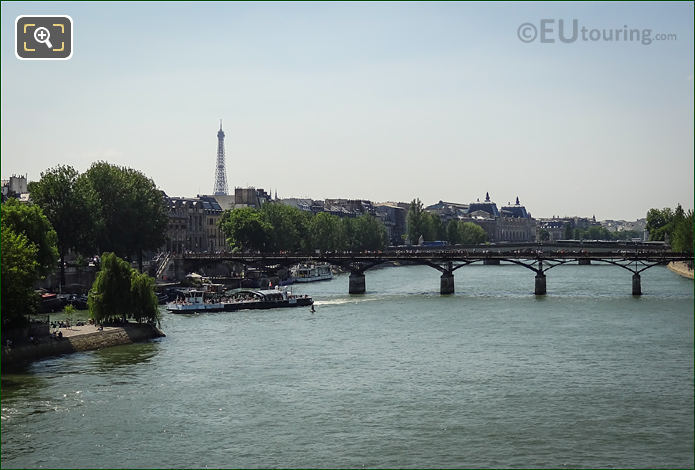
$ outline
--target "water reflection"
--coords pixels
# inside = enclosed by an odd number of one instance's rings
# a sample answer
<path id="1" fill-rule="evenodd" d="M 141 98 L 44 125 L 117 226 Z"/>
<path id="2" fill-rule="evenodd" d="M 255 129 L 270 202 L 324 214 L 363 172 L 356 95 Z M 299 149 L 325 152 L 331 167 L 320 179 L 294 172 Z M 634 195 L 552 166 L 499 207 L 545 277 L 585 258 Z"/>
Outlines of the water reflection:
<path id="1" fill-rule="evenodd" d="M 2 392 L 2 399 L 3 405 L 13 398 L 32 399 L 38 396 L 39 391 L 48 385 L 44 377 L 32 374 L 28 371 L 25 373 L 3 373 L 0 385 Z"/>
<path id="2" fill-rule="evenodd" d="M 94 362 L 94 371 L 102 373 L 112 372 L 116 370 L 128 368 L 135 365 L 141 365 L 150 363 L 155 356 L 159 353 L 160 347 L 159 342 L 138 343 L 108 348 L 93 352 Z"/>

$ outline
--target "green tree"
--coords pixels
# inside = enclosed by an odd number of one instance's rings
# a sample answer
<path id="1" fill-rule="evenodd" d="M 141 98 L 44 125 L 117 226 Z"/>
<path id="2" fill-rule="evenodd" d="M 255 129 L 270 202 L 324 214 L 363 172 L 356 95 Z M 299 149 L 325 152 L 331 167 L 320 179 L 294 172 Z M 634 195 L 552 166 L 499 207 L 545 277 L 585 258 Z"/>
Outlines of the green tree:
<path id="1" fill-rule="evenodd" d="M 68 323 L 68 325 L 72 326 L 74 314 L 75 312 L 75 307 L 71 304 L 69 304 L 64 307 L 63 312 Z"/>
<path id="2" fill-rule="evenodd" d="M 460 224 L 458 220 L 452 220 L 447 223 L 446 230 L 447 235 L 446 239 L 448 240 L 451 245 L 456 245 L 461 243 L 461 235 Z"/>
<path id="3" fill-rule="evenodd" d="M 37 250 L 36 257 L 36 272 L 40 277 L 44 277 L 54 271 L 58 257 L 58 252 L 56 247 L 57 235 L 51 223 L 38 206 L 31 204 L 22 204 L 15 199 L 11 199 L 2 205 L 1 213 L 2 225 L 2 230 L 9 229 L 26 236 L 30 243 L 34 244 Z"/>
<path id="4" fill-rule="evenodd" d="M 130 297 L 132 305 L 130 312 L 135 320 L 139 323 L 146 321 L 153 323 L 159 318 L 158 300 L 154 291 L 155 282 L 153 278 L 144 273 L 139 273 L 133 270 L 131 274 L 131 278 Z"/>
<path id="5" fill-rule="evenodd" d="M 487 240 L 487 234 L 483 228 L 476 224 L 472 222 L 465 222 L 461 224 L 461 240 L 463 244 L 481 244 Z"/>
<path id="6" fill-rule="evenodd" d="M 636 230 L 622 230 L 615 232 L 611 232 L 612 239 L 617 240 L 630 240 L 633 238 L 642 238 L 642 233 Z"/>
<path id="7" fill-rule="evenodd" d="M 138 258 L 140 271 L 142 271 L 143 251 L 157 249 L 164 243 L 166 229 L 168 222 L 168 211 L 163 194 L 156 186 L 153 180 L 136 170 L 103 162 L 96 162 L 80 178 L 80 183 L 85 184 L 94 195 L 98 205 L 98 231 L 97 241 L 100 251 L 111 251 L 122 257 L 129 258 L 134 255 Z"/>
<path id="8" fill-rule="evenodd" d="M 548 241 L 550 238 L 550 234 L 548 230 L 544 228 L 543 228 L 539 230 L 538 237 L 540 241 Z"/>
<path id="9" fill-rule="evenodd" d="M 604 227 L 595 225 L 587 228 L 588 229 L 581 229 L 577 228 L 574 232 L 575 239 L 598 240 L 613 240 L 614 238 L 612 234 L 609 230 Z"/>
<path id="10" fill-rule="evenodd" d="M 693 233 L 694 229 L 693 220 L 693 211 L 690 210 L 686 213 L 682 213 L 674 218 L 674 224 L 673 233 L 671 237 L 671 244 L 673 251 L 692 254 L 694 250 L 693 241 Z M 681 207 L 680 204 L 677 209 Z"/>
<path id="11" fill-rule="evenodd" d="M 79 184 L 87 188 L 94 196 L 97 208 L 96 218 L 97 225 L 96 242 L 99 252 L 112 252 L 120 256 L 128 256 L 132 254 L 128 252 L 131 242 L 128 238 L 130 234 L 128 228 L 128 213 L 123 205 L 127 198 L 125 177 L 124 173 L 120 168 L 105 162 L 96 162 L 84 173 L 79 178 Z"/>
<path id="12" fill-rule="evenodd" d="M 356 223 L 354 218 L 346 217 L 340 218 L 340 232 L 344 240 L 344 244 L 343 249 L 345 250 L 358 251 L 360 243 L 359 243 Z"/>
<path id="13" fill-rule="evenodd" d="M 272 251 L 298 251 L 303 248 L 302 243 L 307 237 L 307 214 L 296 208 L 283 204 L 271 202 L 263 205 L 260 211 L 265 221 L 271 225 L 272 229 L 269 234 L 268 250 Z"/>
<path id="14" fill-rule="evenodd" d="M 131 236 L 129 238 L 132 243 L 128 250 L 137 255 L 139 270 L 143 272 L 143 251 L 159 249 L 165 242 L 165 235 L 169 219 L 168 210 L 164 197 L 164 193 L 158 189 L 154 181 L 138 171 L 130 168 L 124 168 L 127 198 L 125 204 L 126 209 L 129 214 Z"/>
<path id="15" fill-rule="evenodd" d="M 387 240 L 385 227 L 382 222 L 373 216 L 368 214 L 364 214 L 354 219 L 354 235 L 355 244 L 354 249 L 359 251 L 368 250 L 381 250 L 386 246 Z"/>
<path id="16" fill-rule="evenodd" d="M 104 253 L 101 260 L 101 267 L 88 296 L 88 304 L 90 315 L 97 323 L 121 318 L 125 321 L 129 318 L 133 318 L 139 322 L 145 320 L 153 322 L 158 318 L 157 298 L 154 292 L 154 279 L 131 268 L 129 263 L 119 258 L 113 253 Z"/>
<path id="17" fill-rule="evenodd" d="M 674 214 L 670 208 L 658 209 L 653 208 L 648 211 L 646 227 L 649 233 L 649 239 L 652 241 L 661 241 L 665 240 L 666 235 L 672 231 L 672 225 Z"/>
<path id="18" fill-rule="evenodd" d="M 104 253 L 101 259 L 101 267 L 91 288 L 88 295 L 88 306 L 91 317 L 97 322 L 101 322 L 119 318 L 126 319 L 131 305 L 129 296 L 131 283 L 131 275 L 132 269 L 129 263 L 118 257 L 113 253 Z"/>
<path id="19" fill-rule="evenodd" d="M 308 223 L 309 249 L 317 249 L 323 251 L 331 251 L 344 250 L 346 246 L 345 234 L 339 217 L 325 212 L 321 212 L 312 217 Z"/>
<path id="20" fill-rule="evenodd" d="M 411 201 L 408 213 L 406 218 L 407 226 L 407 236 L 411 244 L 417 244 L 420 237 L 424 235 L 426 228 L 425 213 L 423 203 L 417 198 Z"/>
<path id="21" fill-rule="evenodd" d="M 222 215 L 220 222 L 220 227 L 225 235 L 228 244 L 233 247 L 244 250 L 265 250 L 271 240 L 272 225 L 266 221 L 262 213 L 254 208 L 246 207 L 225 211 Z"/>
<path id="22" fill-rule="evenodd" d="M 60 258 L 60 284 L 65 286 L 65 257 L 69 250 L 73 250 L 86 256 L 94 255 L 96 231 L 96 218 L 98 211 L 95 199 L 86 186 L 78 184 L 79 173 L 71 166 L 58 166 L 41 173 L 41 180 L 29 183 L 32 201 L 41 208 L 57 232 L 57 245 Z"/>
<path id="23" fill-rule="evenodd" d="M 422 228 L 422 233 L 424 240 L 428 241 L 441 240 L 445 238 L 445 234 L 446 232 L 438 214 L 431 212 L 425 211 L 422 216 L 423 225 Z"/>
<path id="24" fill-rule="evenodd" d="M 0 261 L 1 279 L 0 288 L 1 294 L 0 303 L 3 327 L 20 323 L 25 319 L 24 314 L 36 312 L 37 303 L 36 296 L 34 292 L 33 285 L 39 277 L 37 272 L 39 268 L 37 260 L 38 254 L 38 248 L 22 233 L 15 233 L 13 229 L 3 225 L 0 231 L 1 244 L 0 249 Z"/>

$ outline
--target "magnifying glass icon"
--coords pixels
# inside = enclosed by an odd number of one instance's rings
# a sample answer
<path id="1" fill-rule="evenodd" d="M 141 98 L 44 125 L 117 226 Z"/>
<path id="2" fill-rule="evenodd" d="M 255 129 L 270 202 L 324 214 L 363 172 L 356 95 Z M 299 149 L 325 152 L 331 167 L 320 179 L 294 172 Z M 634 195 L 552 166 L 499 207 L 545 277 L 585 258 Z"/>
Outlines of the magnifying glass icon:
<path id="1" fill-rule="evenodd" d="M 34 32 L 34 39 L 40 43 L 44 43 L 50 50 L 52 47 L 50 40 L 50 32 L 47 28 L 43 27 L 37 27 Z"/>

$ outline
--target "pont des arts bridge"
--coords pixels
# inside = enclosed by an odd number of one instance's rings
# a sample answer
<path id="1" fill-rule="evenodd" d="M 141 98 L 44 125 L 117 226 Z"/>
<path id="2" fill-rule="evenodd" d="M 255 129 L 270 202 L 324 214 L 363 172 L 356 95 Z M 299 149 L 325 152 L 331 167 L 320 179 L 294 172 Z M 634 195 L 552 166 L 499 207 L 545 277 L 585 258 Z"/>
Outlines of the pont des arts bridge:
<path id="1" fill-rule="evenodd" d="M 642 295 L 640 273 L 652 267 L 674 261 L 693 261 L 693 255 L 669 251 L 669 247 L 662 243 L 604 242 L 567 241 L 551 243 L 499 244 L 431 247 L 423 246 L 395 247 L 380 251 L 351 252 L 279 253 L 190 253 L 172 257 L 175 264 L 186 267 L 189 272 L 207 265 L 223 262 L 235 262 L 249 267 L 264 268 L 288 267 L 301 263 L 328 263 L 349 270 L 349 294 L 364 294 L 366 289 L 366 270 L 384 263 L 416 264 L 429 266 L 441 272 L 440 283 L 440 294 L 454 294 L 454 272 L 473 263 L 492 265 L 507 263 L 523 266 L 535 274 L 535 295 L 546 295 L 546 274 L 550 269 L 567 264 L 591 265 L 595 263 L 619 266 L 632 274 L 632 295 Z"/>

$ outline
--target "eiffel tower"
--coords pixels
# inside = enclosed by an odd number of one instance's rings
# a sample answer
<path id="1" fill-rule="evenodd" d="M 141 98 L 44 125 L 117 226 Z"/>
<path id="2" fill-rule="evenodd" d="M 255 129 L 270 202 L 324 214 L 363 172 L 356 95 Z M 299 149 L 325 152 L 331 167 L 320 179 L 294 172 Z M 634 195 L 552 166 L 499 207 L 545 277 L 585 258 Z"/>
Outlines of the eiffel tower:
<path id="1" fill-rule="evenodd" d="M 214 195 L 228 195 L 228 189 L 226 179 L 225 161 L 224 142 L 225 135 L 222 129 L 222 120 L 220 120 L 220 128 L 217 134 L 218 140 L 217 160 L 216 167 L 215 176 Z"/>

